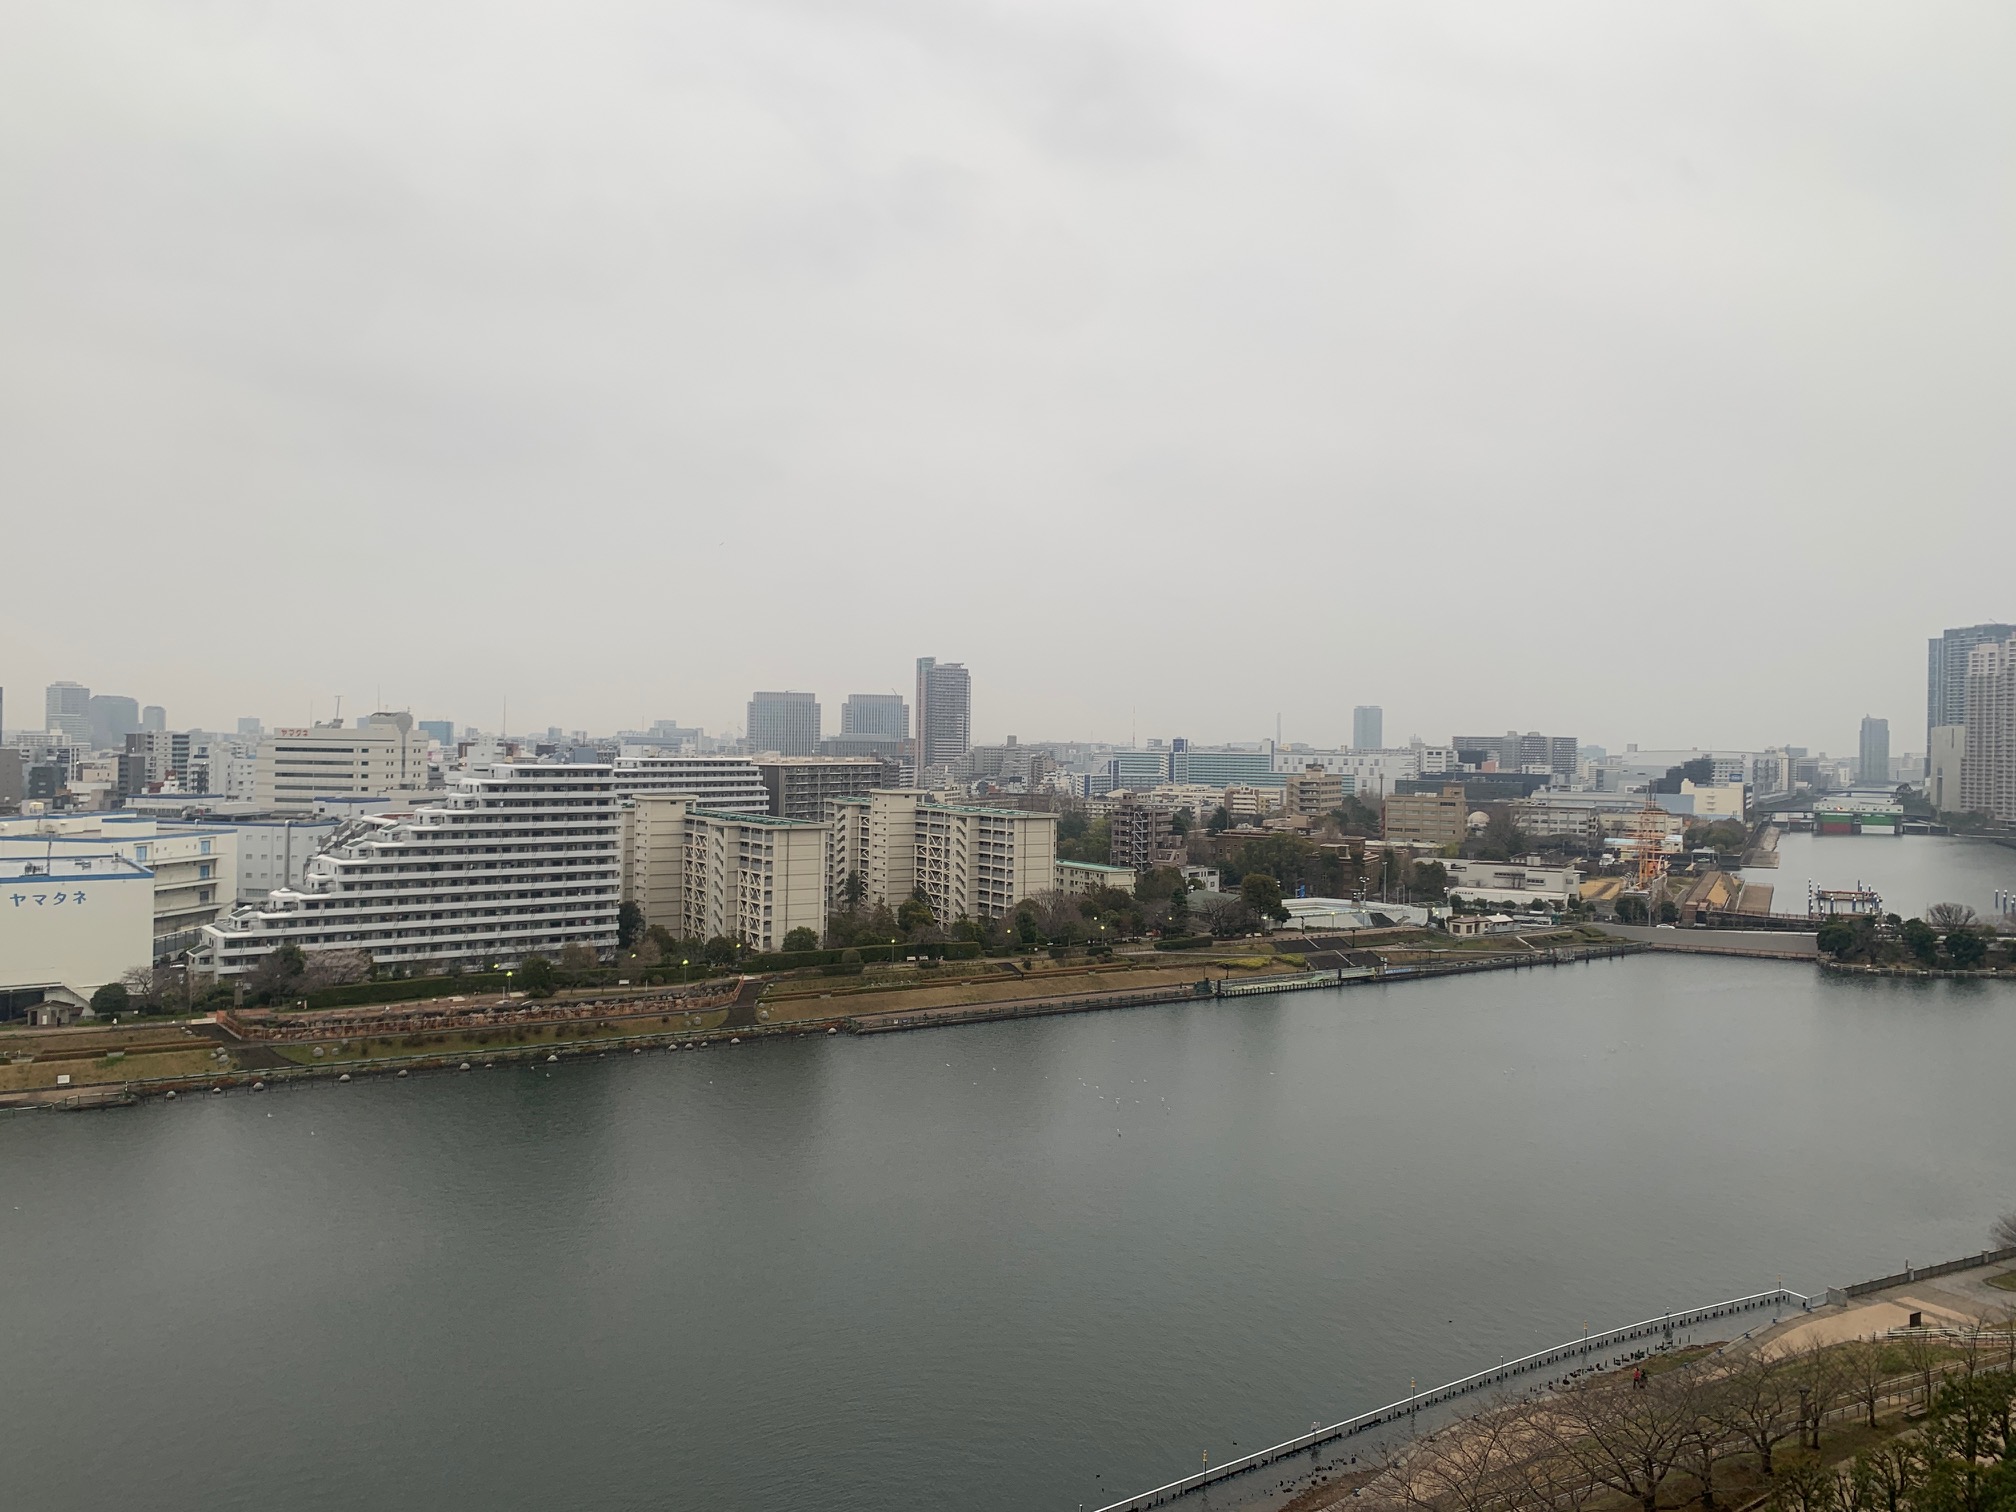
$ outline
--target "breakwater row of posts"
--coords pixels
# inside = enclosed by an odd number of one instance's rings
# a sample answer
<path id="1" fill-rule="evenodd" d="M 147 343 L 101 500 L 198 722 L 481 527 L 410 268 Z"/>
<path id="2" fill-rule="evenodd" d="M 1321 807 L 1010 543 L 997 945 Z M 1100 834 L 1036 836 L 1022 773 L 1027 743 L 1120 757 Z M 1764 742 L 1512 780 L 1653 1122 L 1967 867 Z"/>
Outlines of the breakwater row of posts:
<path id="1" fill-rule="evenodd" d="M 1420 1392 L 1256 1452 L 1107 1505 L 1098 1512 L 1148 1512 L 1204 1488 L 1384 1426 L 1414 1422 L 1421 1413 L 1459 1397 L 1565 1365 L 1573 1373 L 1616 1366 L 1641 1352 L 1640 1341 L 1653 1341 L 1655 1347 L 1671 1347 L 1677 1335 L 1700 1324 L 1770 1310 L 1774 1321 L 1788 1311 L 1810 1309 L 1812 1299 L 1780 1287 L 1769 1291 L 1673 1313 L 1575 1339 Z"/>

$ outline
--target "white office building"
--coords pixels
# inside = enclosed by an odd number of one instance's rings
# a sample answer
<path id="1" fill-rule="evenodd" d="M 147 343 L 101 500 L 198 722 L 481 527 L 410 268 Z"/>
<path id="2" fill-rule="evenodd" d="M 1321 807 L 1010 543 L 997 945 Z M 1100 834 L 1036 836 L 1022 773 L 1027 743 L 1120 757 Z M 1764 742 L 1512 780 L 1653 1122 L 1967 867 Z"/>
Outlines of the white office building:
<path id="1" fill-rule="evenodd" d="M 263 807 L 278 810 L 311 810 L 319 797 L 416 792 L 428 783 L 428 740 L 414 729 L 411 715 L 404 712 L 374 712 L 363 725 L 351 728 L 335 723 L 271 731 L 260 744 L 254 776 L 254 800 Z"/>
<path id="2" fill-rule="evenodd" d="M 310 862 L 299 888 L 285 888 L 206 927 L 197 964 L 225 976 L 242 973 L 283 943 L 311 950 L 363 950 L 384 968 L 509 965 L 535 954 L 553 958 L 567 945 L 582 945 L 601 953 L 614 947 L 622 884 L 623 817 L 607 765 L 502 764 L 461 777 L 445 795 L 406 812 L 364 815 L 343 826 Z"/>

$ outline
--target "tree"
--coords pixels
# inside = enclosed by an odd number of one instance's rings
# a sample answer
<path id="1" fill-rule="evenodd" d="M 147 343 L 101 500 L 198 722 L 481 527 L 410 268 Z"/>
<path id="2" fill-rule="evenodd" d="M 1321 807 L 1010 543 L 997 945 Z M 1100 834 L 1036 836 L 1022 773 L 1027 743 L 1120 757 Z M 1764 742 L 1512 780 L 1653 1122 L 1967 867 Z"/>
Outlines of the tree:
<path id="1" fill-rule="evenodd" d="M 523 959 L 514 976 L 517 987 L 536 1000 L 553 997 L 557 986 L 553 965 L 546 957 L 536 954 Z"/>
<path id="2" fill-rule="evenodd" d="M 788 953 L 815 951 L 820 947 L 817 933 L 808 927 L 800 926 L 789 931 L 784 938 L 782 945 L 783 950 Z"/>
<path id="3" fill-rule="evenodd" d="M 104 1018 L 127 1013 L 131 997 L 125 983 L 114 981 L 100 986 L 91 996 L 90 1005 L 94 1014 Z"/>
<path id="4" fill-rule="evenodd" d="M 299 990 L 306 964 L 304 954 L 298 946 L 290 942 L 282 945 L 262 958 L 249 976 L 249 987 L 269 1000 L 288 995 Z"/>
<path id="5" fill-rule="evenodd" d="M 661 960 L 670 962 L 679 960 L 682 956 L 681 943 L 664 925 L 652 925 L 646 932 L 647 939 L 657 947 Z"/>
<path id="6" fill-rule="evenodd" d="M 1819 950 L 1838 959 L 1845 958 L 1857 945 L 1859 936 L 1852 924 L 1842 919 L 1830 919 L 1820 925 L 1816 935 L 1816 943 Z"/>
<path id="7" fill-rule="evenodd" d="M 1977 915 L 1971 907 L 1959 903 L 1944 902 L 1934 904 L 1925 911 L 1925 921 L 1932 929 L 1943 934 L 1971 928 L 1977 921 Z"/>
<path id="8" fill-rule="evenodd" d="M 600 966 L 600 958 L 595 950 L 579 942 L 569 942 L 562 947 L 558 963 L 559 976 L 570 986 L 582 984 Z"/>
<path id="9" fill-rule="evenodd" d="M 1272 918 L 1278 922 L 1286 922 L 1291 916 L 1284 903 L 1280 881 L 1266 873 L 1252 872 L 1245 876 L 1240 885 L 1240 899 L 1255 915 Z"/>
<path id="10" fill-rule="evenodd" d="M 1610 1376 L 1589 1377 L 1556 1397 L 1565 1429 L 1563 1448 L 1590 1479 L 1638 1502 L 1644 1512 L 1656 1512 L 1659 1488 L 1681 1459 L 1694 1419 L 1687 1390 L 1669 1376 L 1655 1377 L 1637 1387 Z"/>
<path id="11" fill-rule="evenodd" d="M 1900 940 L 1908 951 L 1922 964 L 1930 965 L 1936 960 L 1939 942 L 1937 933 L 1922 919 L 1914 917 L 1905 921 L 1899 932 Z"/>
<path id="12" fill-rule="evenodd" d="M 1647 903 L 1644 898 L 1628 895 L 1620 895 L 1616 901 L 1614 908 L 1615 917 L 1618 922 L 1628 924 L 1646 924 L 1650 918 Z"/>
<path id="13" fill-rule="evenodd" d="M 1721 1395 L 1729 1428 L 1745 1439 L 1756 1454 L 1760 1471 L 1768 1478 L 1774 1474 L 1773 1449 L 1800 1430 L 1797 1383 L 1786 1362 L 1766 1357 L 1758 1351 L 1740 1357 L 1723 1378 Z"/>
<path id="14" fill-rule="evenodd" d="M 1988 944 L 1976 929 L 1969 927 L 1955 928 L 1947 934 L 1945 940 L 1946 953 L 1955 967 L 1965 970 L 1977 969 L 1988 955 Z"/>
<path id="15" fill-rule="evenodd" d="M 1207 834 L 1218 835 L 1230 826 L 1231 821 L 1228 808 L 1222 804 L 1213 810 L 1206 824 Z"/>
<path id="16" fill-rule="evenodd" d="M 1165 933 L 1174 936 L 1186 935 L 1189 931 L 1191 916 L 1189 902 L 1189 889 L 1187 884 L 1169 896 L 1165 924 Z"/>
<path id="17" fill-rule="evenodd" d="M 316 951 L 306 957 L 300 977 L 299 990 L 306 991 L 367 981 L 371 979 L 375 968 L 373 959 L 368 952 L 360 950 Z"/>
<path id="18" fill-rule="evenodd" d="M 1837 1352 L 1846 1397 L 1863 1408 L 1867 1426 L 1873 1430 L 1877 1425 L 1877 1417 L 1891 1373 L 1883 1347 L 1873 1339 L 1857 1339 L 1840 1346 Z"/>
<path id="19" fill-rule="evenodd" d="M 1480 854 L 1487 859 L 1509 861 L 1530 848 L 1530 843 L 1509 808 L 1500 808 L 1489 816 L 1481 838 Z"/>
<path id="20" fill-rule="evenodd" d="M 1991 1237 L 1997 1249 L 2016 1248 L 2016 1211 L 2012 1211 L 1999 1217 L 1991 1227 Z"/>
<path id="21" fill-rule="evenodd" d="M 725 936 L 716 936 L 706 941 L 703 950 L 703 958 L 709 966 L 725 966 L 733 964 L 739 947 L 736 941 Z"/>
<path id="22" fill-rule="evenodd" d="M 1015 914 L 1015 930 L 1017 942 L 1026 949 L 1033 948 L 1041 943 L 1042 936 L 1037 907 L 1032 900 L 1024 899 L 1017 907 Z"/>
<path id="23" fill-rule="evenodd" d="M 625 901 L 619 905 L 617 921 L 617 946 L 619 950 L 628 951 L 644 933 L 644 916 L 641 907 L 634 902 Z"/>
<path id="24" fill-rule="evenodd" d="M 1189 806 L 1181 806 L 1171 815 L 1170 824 L 1172 833 L 1179 837 L 1186 836 L 1195 823 L 1194 813 Z"/>
<path id="25" fill-rule="evenodd" d="M 1187 880 L 1179 869 L 1172 867 L 1160 867 L 1138 875 L 1133 890 L 1135 898 L 1147 902 L 1160 901 L 1188 888 Z"/>
<path id="26" fill-rule="evenodd" d="M 1414 861 L 1409 874 L 1409 888 L 1414 898 L 1424 902 L 1439 901 L 1447 897 L 1447 870 L 1438 860 Z"/>
<path id="27" fill-rule="evenodd" d="M 937 924 L 936 916 L 921 888 L 913 891 L 912 896 L 901 905 L 896 914 L 896 924 L 906 934 L 912 934 Z"/>
<path id="28" fill-rule="evenodd" d="M 1677 905 L 1669 898 L 1661 901 L 1658 907 L 1658 921 L 1663 924 L 1670 924 L 1677 923 L 1679 918 L 1679 911 Z"/>
<path id="29" fill-rule="evenodd" d="M 850 870 L 845 879 L 842 890 L 842 898 L 847 911 L 858 909 L 865 900 L 867 892 L 867 883 L 864 874 L 858 870 Z"/>

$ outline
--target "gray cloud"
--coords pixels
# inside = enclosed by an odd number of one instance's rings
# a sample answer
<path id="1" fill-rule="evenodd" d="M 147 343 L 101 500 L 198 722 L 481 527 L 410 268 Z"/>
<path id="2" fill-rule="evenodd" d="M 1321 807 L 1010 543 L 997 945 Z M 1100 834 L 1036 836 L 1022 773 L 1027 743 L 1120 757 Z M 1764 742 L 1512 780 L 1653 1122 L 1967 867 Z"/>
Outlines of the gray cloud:
<path id="1" fill-rule="evenodd" d="M 1383 702 L 1396 732 L 1544 725 L 1611 741 L 1847 744 L 1863 711 L 1916 727 L 1924 634 L 2009 613 L 2012 114 L 2000 73 L 2016 24 L 2004 7 L 988 4 L 976 0 L 271 6 L 11 4 L 0 62 L 0 491 L 15 600 L 0 650 L 14 720 L 56 676 L 166 702 L 179 722 L 296 718 L 339 691 L 464 721 L 604 727 L 662 715 L 729 725 L 752 686 L 896 687 L 920 652 L 971 663 L 983 734 L 1257 736 L 1339 739 L 1353 702 Z"/>

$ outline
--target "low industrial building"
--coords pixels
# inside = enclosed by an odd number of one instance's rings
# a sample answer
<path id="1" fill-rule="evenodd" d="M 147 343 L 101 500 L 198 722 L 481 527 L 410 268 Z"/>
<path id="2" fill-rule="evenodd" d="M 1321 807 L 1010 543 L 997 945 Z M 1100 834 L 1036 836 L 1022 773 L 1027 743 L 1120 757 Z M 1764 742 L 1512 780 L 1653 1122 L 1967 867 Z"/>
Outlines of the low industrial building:
<path id="1" fill-rule="evenodd" d="M 150 870 L 104 845 L 49 845 L 35 855 L 15 851 L 0 856 L 0 1020 L 25 1018 L 36 1024 L 64 1023 L 86 1009 L 94 991 L 152 963 L 155 880 Z"/>
<path id="2" fill-rule="evenodd" d="M 1057 890 L 1070 895 L 1081 895 L 1107 887 L 1132 894 L 1138 874 L 1132 867 L 1059 859 L 1056 864 Z"/>
<path id="3" fill-rule="evenodd" d="M 1537 900 L 1559 908 L 1578 895 L 1582 880 L 1581 871 L 1571 867 L 1548 867 L 1531 859 L 1509 863 L 1454 858 L 1443 862 L 1447 877 L 1447 892 L 1452 900 L 1459 897 L 1471 902 L 1520 903 Z"/>
<path id="4" fill-rule="evenodd" d="M 38 814 L 0 820 L 0 864 L 39 860 L 60 853 L 87 855 L 110 852 L 148 871 L 154 881 L 151 932 L 155 943 L 149 959 L 175 954 L 196 943 L 196 931 L 237 903 L 237 835 L 231 830 L 202 825 L 184 825 L 113 811 L 100 813 Z"/>

